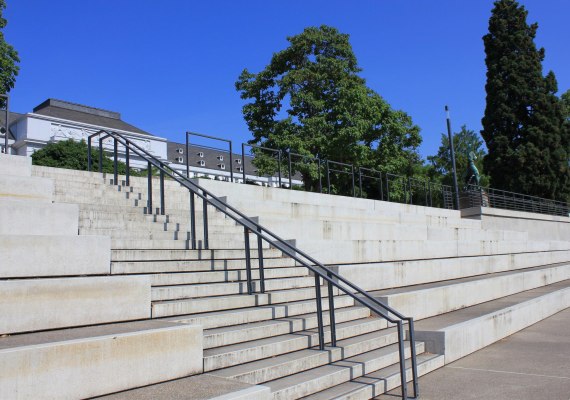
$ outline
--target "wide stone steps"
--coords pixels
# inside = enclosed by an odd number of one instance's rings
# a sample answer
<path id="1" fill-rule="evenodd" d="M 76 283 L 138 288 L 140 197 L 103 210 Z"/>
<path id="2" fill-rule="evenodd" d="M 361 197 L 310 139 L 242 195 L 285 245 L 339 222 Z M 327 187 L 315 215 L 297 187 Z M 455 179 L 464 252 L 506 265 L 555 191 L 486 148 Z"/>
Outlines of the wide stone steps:
<path id="1" fill-rule="evenodd" d="M 277 336 L 208 349 L 204 351 L 204 371 L 206 372 L 241 364 L 313 347 L 319 344 L 317 329 L 310 329 L 290 334 Z M 374 332 L 380 335 L 393 336 L 398 334 L 395 330 L 385 330 L 387 324 L 384 319 L 376 318 L 365 318 L 336 324 L 337 341 Z M 330 327 L 326 326 L 324 330 L 324 336 L 325 342 L 330 341 Z"/>
<path id="2" fill-rule="evenodd" d="M 206 349 L 234 344 L 243 342 L 246 337 L 249 341 L 275 336 L 293 333 L 304 330 L 316 328 L 318 325 L 316 312 L 308 314 L 302 314 L 291 317 L 273 319 L 250 323 L 209 329 L 204 331 L 204 348 Z M 368 308 L 359 306 L 348 307 L 335 309 L 335 320 L 337 324 L 340 323 L 370 317 L 370 311 Z M 330 324 L 329 317 L 330 313 L 323 313 L 323 321 L 325 325 Z"/>
<path id="3" fill-rule="evenodd" d="M 155 230 L 153 227 L 147 227 L 137 230 L 109 229 L 79 228 L 79 235 L 92 235 L 109 236 L 114 239 L 149 240 L 181 240 L 186 241 L 191 239 L 191 232 L 165 231 L 157 226 Z M 212 233 L 208 228 L 209 239 L 217 241 L 242 241 L 242 247 L 244 240 L 244 233 L 243 229 L 236 229 L 236 227 L 217 229 Z M 250 243 L 257 241 L 257 236 L 251 233 L 249 233 Z M 203 239 L 203 232 L 196 232 L 196 239 Z"/>
<path id="4" fill-rule="evenodd" d="M 225 296 L 235 294 L 247 294 L 248 292 L 246 280 L 241 282 L 233 282 L 211 283 L 183 285 L 163 286 L 153 286 L 151 290 L 151 295 L 152 301 L 164 301 L 181 299 L 202 298 L 206 298 L 216 296 Z M 315 279 L 312 277 L 294 277 L 290 278 L 265 279 L 265 288 L 270 297 L 273 291 L 277 291 L 310 287 L 314 288 Z M 260 281 L 256 280 L 252 282 L 253 291 L 260 292 Z"/>
<path id="5" fill-rule="evenodd" d="M 400 371 L 398 363 L 361 376 L 303 398 L 306 400 L 369 400 L 400 386 L 401 382 Z M 417 360 L 418 376 L 422 376 L 436 369 L 443 367 L 445 362 L 443 355 L 426 353 L 417 355 Z M 412 372 L 409 360 L 406 361 L 406 378 L 409 383 L 412 378 Z M 408 389 L 408 396 L 413 396 L 413 392 L 410 386 Z"/>
<path id="6" fill-rule="evenodd" d="M 180 315 L 191 314 L 243 308 L 257 306 L 283 303 L 287 302 L 311 299 L 315 297 L 315 287 L 304 288 L 274 291 L 262 294 L 258 293 L 251 295 L 241 295 L 219 296 L 207 298 L 184 299 L 180 300 L 156 301 L 152 303 L 152 318 Z M 324 286 L 320 288 L 324 299 L 327 292 L 327 287 Z M 334 289 L 333 295 L 338 294 L 338 290 Z"/>
<path id="7" fill-rule="evenodd" d="M 343 383 L 397 363 L 399 360 L 398 345 L 392 345 L 338 361 L 296 374 L 268 382 L 264 382 L 264 386 L 268 386 L 271 390 L 273 399 L 278 400 L 298 399 L 309 395 Z M 417 354 L 423 353 L 424 349 L 423 343 L 416 343 L 416 350 Z M 405 348 L 405 356 L 410 357 L 411 352 L 408 343 Z"/>
<path id="8" fill-rule="evenodd" d="M 570 263 L 535 267 L 526 269 L 486 275 L 449 281 L 440 282 L 369 293 L 379 300 L 402 313 L 417 319 L 421 319 L 450 312 L 544 286 L 570 279 Z"/>
<path id="9" fill-rule="evenodd" d="M 308 314 L 316 312 L 317 308 L 315 299 L 305 299 L 307 300 L 291 301 L 287 303 L 255 306 L 249 307 L 186 315 L 165 318 L 162 320 L 179 323 L 200 325 L 205 329 L 212 329 L 243 324 L 252 324 L 258 322 L 294 317 L 299 315 Z M 347 307 L 351 307 L 355 305 L 354 299 L 348 296 L 334 296 L 335 311 Z M 329 309 L 328 297 L 321 300 L 321 307 L 325 312 Z"/>
<path id="10" fill-rule="evenodd" d="M 242 270 L 246 268 L 246 259 L 208 260 L 190 260 L 154 261 L 113 261 L 111 265 L 111 272 L 114 274 L 129 274 L 152 273 L 185 272 L 229 271 Z M 289 258 L 268 258 L 264 257 L 264 268 L 272 268 L 293 267 L 297 265 L 295 261 Z M 258 270 L 259 259 L 252 258 L 251 263 L 252 270 Z"/>
<path id="11" fill-rule="evenodd" d="M 433 353 L 441 353 L 445 351 L 446 363 L 454 361 L 531 325 L 569 307 L 570 307 L 570 280 L 566 280 L 518 293 L 448 313 L 439 315 L 419 321 L 415 326 L 417 340 L 425 341 L 427 350 Z"/>
<path id="12" fill-rule="evenodd" d="M 173 261 L 206 260 L 210 266 L 218 262 L 222 262 L 238 259 L 244 259 L 244 248 L 228 249 L 218 249 L 212 248 L 207 250 L 155 249 L 112 249 L 111 254 L 111 260 L 116 262 L 125 261 Z M 282 255 L 281 251 L 273 248 L 263 249 L 263 256 L 268 259 L 273 258 L 280 258 Z M 258 257 L 257 249 L 251 249 L 252 262 L 256 265 L 253 260 Z M 286 263 L 286 258 L 281 259 Z"/>
<path id="13" fill-rule="evenodd" d="M 200 327 L 156 321 L 135 322 L 68 329 L 0 337 L 0 386 L 2 399 L 64 399 L 93 397 L 183 377 L 202 372 L 201 351 L 202 331 Z"/>
<path id="14" fill-rule="evenodd" d="M 121 238 L 117 239 L 112 239 L 111 243 L 112 249 L 161 249 L 166 250 L 170 249 L 187 250 L 192 249 L 192 242 L 188 240 L 169 240 L 157 239 L 153 240 L 149 239 L 128 239 Z M 209 238 L 209 248 L 225 249 L 234 249 L 243 248 L 243 237 L 239 240 L 219 240 L 215 238 Z M 203 239 L 199 237 L 196 244 L 197 249 L 204 249 L 205 245 Z M 270 247 L 269 243 L 263 240 L 261 248 L 266 249 Z M 257 240 L 250 242 L 250 247 L 253 249 L 257 248 Z"/>
<path id="15" fill-rule="evenodd" d="M 211 372 L 214 375 L 252 384 L 259 384 L 295 374 L 347 358 L 379 349 L 397 343 L 397 331 L 393 328 L 387 328 L 345 338 L 337 340 L 337 347 L 326 346 L 322 351 L 316 346 L 305 348 L 279 355 L 221 369 Z"/>
<path id="16" fill-rule="evenodd" d="M 245 281 L 247 278 L 246 270 L 240 269 L 238 270 L 232 270 L 209 272 L 200 272 L 160 273 L 150 275 L 152 286 L 182 285 L 206 283 Z M 289 278 L 294 277 L 308 276 L 308 269 L 304 267 L 285 267 L 283 268 L 264 268 L 264 275 L 265 279 Z M 259 269 L 253 269 L 251 273 L 254 280 L 260 280 Z"/>

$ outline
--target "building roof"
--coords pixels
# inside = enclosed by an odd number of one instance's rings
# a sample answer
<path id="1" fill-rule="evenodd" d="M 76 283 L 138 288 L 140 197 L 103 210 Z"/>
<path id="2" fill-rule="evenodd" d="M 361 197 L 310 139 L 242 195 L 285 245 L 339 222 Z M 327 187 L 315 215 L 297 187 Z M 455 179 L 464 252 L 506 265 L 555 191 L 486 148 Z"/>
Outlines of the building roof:
<path id="1" fill-rule="evenodd" d="M 50 98 L 45 101 L 32 110 L 36 114 L 88 124 L 113 129 L 120 130 L 147 135 L 152 135 L 143 130 L 121 120 L 120 113 L 87 106 Z"/>
<path id="2" fill-rule="evenodd" d="M 193 167 L 197 167 L 220 171 L 230 172 L 230 167 L 229 151 L 221 149 L 214 149 L 209 147 L 189 145 L 189 165 Z M 169 141 L 167 144 L 167 159 L 173 163 L 185 165 L 186 161 L 186 145 L 179 143 Z M 247 175 L 257 175 L 257 169 L 252 163 L 252 157 L 246 155 L 245 161 L 237 161 L 242 159 L 241 154 L 232 153 L 232 160 L 233 166 L 231 166 L 234 174 L 242 174 L 239 167 L 244 167 Z M 204 161 L 203 167 L 198 163 Z M 204 157 L 199 157 L 201 152 Z"/>
<path id="3" fill-rule="evenodd" d="M 25 115 L 23 114 L 13 112 L 9 112 L 9 116 L 10 126 Z M 6 124 L 5 125 L 6 114 L 4 110 L 0 110 L 0 126 L 4 127 Z M 15 139 L 14 136 L 10 130 L 9 134 L 9 138 L 14 139 Z"/>

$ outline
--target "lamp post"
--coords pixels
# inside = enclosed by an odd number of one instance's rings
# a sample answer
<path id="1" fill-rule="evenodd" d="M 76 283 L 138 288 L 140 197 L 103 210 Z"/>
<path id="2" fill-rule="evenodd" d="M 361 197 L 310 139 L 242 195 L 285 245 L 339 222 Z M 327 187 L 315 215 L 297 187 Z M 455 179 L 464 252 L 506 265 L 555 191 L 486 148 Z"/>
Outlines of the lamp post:
<path id="1" fill-rule="evenodd" d="M 452 163 L 453 181 L 454 185 L 456 205 L 456 209 L 459 210 L 459 193 L 457 180 L 456 165 L 454 148 L 453 137 L 451 129 L 451 124 L 450 119 L 449 108 L 447 105 L 445 106 L 448 137 Z"/>

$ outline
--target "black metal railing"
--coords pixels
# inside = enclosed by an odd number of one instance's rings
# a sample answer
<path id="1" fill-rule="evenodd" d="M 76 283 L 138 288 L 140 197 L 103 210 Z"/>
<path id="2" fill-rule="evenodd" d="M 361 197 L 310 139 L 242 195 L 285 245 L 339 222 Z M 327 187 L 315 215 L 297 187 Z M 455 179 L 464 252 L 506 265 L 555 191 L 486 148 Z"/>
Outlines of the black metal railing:
<path id="1" fill-rule="evenodd" d="M 4 136 L 4 142 L 1 152 L 6 154 L 10 154 L 9 140 L 10 126 L 10 121 L 9 100 L 9 96 L 4 94 L 0 94 L 0 102 L 3 102 L 3 106 L 1 111 L 5 112 L 5 117 L 4 122 L 5 126 L 0 127 L 1 132 Z"/>
<path id="2" fill-rule="evenodd" d="M 241 147 L 242 151 L 242 156 L 241 160 L 242 166 L 242 175 L 243 183 L 247 183 L 246 174 L 246 164 L 245 160 L 246 160 L 245 148 L 248 147 L 255 151 L 256 150 L 268 151 L 272 153 L 277 155 L 277 168 L 278 184 L 280 188 L 282 185 L 282 173 L 281 169 L 282 159 L 282 151 L 269 148 L 252 144 L 242 143 Z"/>
<path id="3" fill-rule="evenodd" d="M 460 195 L 460 208 L 479 207 L 487 207 L 518 211 L 528 212 L 552 215 L 568 217 L 570 213 L 570 208 L 568 203 L 512 192 L 487 187 L 483 187 L 474 185 L 468 185 Z"/>
<path id="4" fill-rule="evenodd" d="M 322 283 L 326 283 L 329 306 L 330 345 L 337 346 L 334 298 L 334 291 L 342 292 L 369 309 L 375 314 L 396 325 L 398 340 L 399 363 L 401 378 L 402 399 L 408 399 L 407 390 L 405 344 L 406 338 L 403 325 L 408 324 L 414 398 L 418 397 L 417 361 L 413 318 L 405 316 L 372 296 L 354 284 L 248 217 L 207 190 L 201 187 L 178 171 L 170 167 L 120 133 L 104 130 L 88 136 L 88 170 L 92 169 L 92 139 L 99 136 L 99 150 L 100 158 L 103 151 L 102 140 L 113 139 L 113 154 L 114 172 L 113 184 L 118 185 L 118 145 L 123 146 L 127 158 L 134 154 L 148 163 L 147 187 L 149 203 L 146 212 L 152 214 L 152 183 L 153 177 L 151 171 L 153 167 L 159 171 L 160 189 L 160 214 L 165 214 L 164 183 L 165 177 L 169 177 L 188 190 L 190 195 L 190 209 L 192 248 L 196 248 L 195 243 L 196 233 L 194 221 L 195 210 L 193 206 L 195 196 L 203 200 L 204 248 L 209 248 L 207 233 L 208 222 L 207 207 L 210 206 L 232 219 L 244 228 L 244 247 L 246 264 L 247 294 L 254 294 L 251 255 L 250 234 L 257 236 L 259 274 L 260 278 L 260 292 L 265 293 L 263 266 L 263 241 L 267 243 L 312 272 L 315 279 L 315 291 L 319 344 L 321 350 L 325 349 L 324 329 L 321 287 Z M 127 167 L 127 182 L 129 179 L 129 171 Z"/>

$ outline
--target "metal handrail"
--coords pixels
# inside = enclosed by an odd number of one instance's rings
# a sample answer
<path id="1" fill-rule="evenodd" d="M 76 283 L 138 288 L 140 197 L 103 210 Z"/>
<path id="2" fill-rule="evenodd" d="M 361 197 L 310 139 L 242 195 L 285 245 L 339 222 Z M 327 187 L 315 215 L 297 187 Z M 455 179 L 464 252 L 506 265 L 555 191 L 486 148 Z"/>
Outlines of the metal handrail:
<path id="1" fill-rule="evenodd" d="M 512 210 L 517 211 L 531 212 L 551 215 L 564 216 L 568 217 L 570 212 L 570 206 L 565 202 L 546 199 L 535 196 L 486 187 L 475 185 L 466 185 L 465 190 L 468 194 L 469 206 L 479 206 Z"/>
<path id="2" fill-rule="evenodd" d="M 179 172 L 168 166 L 148 152 L 119 133 L 105 130 L 88 136 L 88 168 L 91 169 L 91 138 L 103 134 L 114 139 L 114 154 L 115 176 L 114 183 L 117 184 L 117 144 L 119 143 L 147 161 L 149 168 L 148 180 L 151 181 L 152 176 L 150 172 L 152 166 L 159 169 L 161 184 L 161 213 L 164 213 L 163 181 L 165 174 L 190 191 L 192 200 L 194 194 L 204 201 L 203 213 L 205 226 L 207 232 L 207 221 L 206 206 L 210 205 L 232 219 L 239 225 L 244 226 L 244 236 L 246 247 L 246 269 L 248 294 L 253 294 L 249 240 L 249 233 L 255 234 L 258 239 L 258 257 L 262 260 L 262 239 L 272 246 L 310 270 L 315 276 L 315 284 L 319 342 L 319 348 L 324 351 L 324 329 L 321 290 L 321 280 L 328 282 L 328 290 L 330 321 L 331 339 L 332 347 L 336 346 L 336 335 L 333 293 L 333 286 L 369 309 L 376 314 L 397 326 L 402 392 L 402 399 L 407 399 L 407 385 L 405 361 L 405 338 L 403 326 L 404 322 L 408 322 L 414 398 L 418 397 L 417 362 L 415 345 L 414 322 L 412 317 L 407 317 L 387 305 L 382 303 L 365 291 L 305 253 L 248 217 L 207 190 L 201 187 Z M 265 292 L 264 288 L 262 271 L 264 266 L 260 262 L 260 292 Z M 149 185 L 149 194 L 152 190 L 151 183 Z M 194 239 L 196 232 L 191 232 Z"/>

